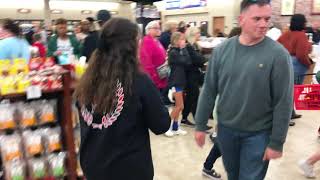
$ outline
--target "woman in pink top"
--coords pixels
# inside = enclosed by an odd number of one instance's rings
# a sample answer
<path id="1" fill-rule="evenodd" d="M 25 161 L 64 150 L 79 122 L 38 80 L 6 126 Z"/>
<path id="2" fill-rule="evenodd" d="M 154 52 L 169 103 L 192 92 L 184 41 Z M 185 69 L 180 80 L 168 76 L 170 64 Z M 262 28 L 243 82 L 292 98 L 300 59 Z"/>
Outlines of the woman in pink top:
<path id="1" fill-rule="evenodd" d="M 166 55 L 166 51 L 158 40 L 157 38 L 161 33 L 160 26 L 158 21 L 152 21 L 147 24 L 146 28 L 146 35 L 142 40 L 141 44 L 140 45 L 140 59 L 143 70 L 147 73 L 154 83 L 161 93 L 162 93 L 167 86 L 167 78 L 161 79 L 159 77 L 156 68 L 165 63 Z"/>

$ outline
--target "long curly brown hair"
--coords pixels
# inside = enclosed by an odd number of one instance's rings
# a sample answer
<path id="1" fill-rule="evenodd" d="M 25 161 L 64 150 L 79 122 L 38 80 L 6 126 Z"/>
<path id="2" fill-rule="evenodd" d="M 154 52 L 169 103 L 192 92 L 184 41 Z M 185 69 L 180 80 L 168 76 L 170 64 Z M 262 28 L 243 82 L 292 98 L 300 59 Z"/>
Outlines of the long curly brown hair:
<path id="1" fill-rule="evenodd" d="M 88 68 L 81 79 L 75 91 L 74 98 L 82 105 L 94 105 L 95 109 L 95 112 L 102 113 L 110 112 L 116 104 L 116 90 L 117 82 L 119 81 L 123 87 L 125 96 L 128 97 L 132 92 L 131 88 L 135 77 L 139 70 L 137 55 L 138 41 L 139 29 L 137 25 L 126 19 L 120 18 L 111 18 L 103 27 L 99 38 L 98 47 L 90 59 Z"/>

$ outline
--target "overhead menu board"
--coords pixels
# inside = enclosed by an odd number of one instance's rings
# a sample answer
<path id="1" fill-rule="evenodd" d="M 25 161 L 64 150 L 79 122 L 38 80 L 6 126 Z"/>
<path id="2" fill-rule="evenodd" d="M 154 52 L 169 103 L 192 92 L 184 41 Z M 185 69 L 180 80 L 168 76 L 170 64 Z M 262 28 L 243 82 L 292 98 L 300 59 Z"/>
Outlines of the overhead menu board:
<path id="1" fill-rule="evenodd" d="M 166 8 L 167 10 L 178 9 L 190 8 L 197 7 L 202 7 L 207 5 L 207 0 L 166 0 Z"/>

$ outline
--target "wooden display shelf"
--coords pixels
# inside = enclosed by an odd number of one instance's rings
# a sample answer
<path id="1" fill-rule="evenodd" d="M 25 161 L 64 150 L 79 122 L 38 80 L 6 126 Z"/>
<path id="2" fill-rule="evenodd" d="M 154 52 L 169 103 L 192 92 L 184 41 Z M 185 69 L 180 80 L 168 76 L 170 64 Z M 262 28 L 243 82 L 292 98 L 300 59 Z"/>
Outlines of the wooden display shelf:
<path id="1" fill-rule="evenodd" d="M 42 91 L 42 95 L 39 99 L 49 99 L 53 98 L 57 99 L 57 104 L 58 116 L 60 125 L 62 132 L 62 142 L 65 148 L 64 148 L 67 153 L 66 165 L 67 169 L 67 180 L 77 180 L 77 171 L 76 173 L 77 162 L 75 149 L 73 129 L 72 122 L 72 99 L 71 90 L 70 86 L 72 82 L 71 79 L 70 72 L 67 71 L 62 73 L 63 87 L 58 89 L 46 90 Z M 11 102 L 22 101 L 28 101 L 25 92 L 23 93 L 19 93 L 11 94 L 0 96 L 0 99 L 7 99 Z"/>
<path id="2" fill-rule="evenodd" d="M 3 95 L 0 95 L 0 99 L 17 99 L 22 98 L 26 99 L 26 92 L 22 92 L 20 93 L 15 93 Z M 63 88 L 59 88 L 55 89 L 43 90 L 40 92 L 42 92 L 42 96 L 45 96 L 51 94 L 59 93 L 63 92 Z"/>

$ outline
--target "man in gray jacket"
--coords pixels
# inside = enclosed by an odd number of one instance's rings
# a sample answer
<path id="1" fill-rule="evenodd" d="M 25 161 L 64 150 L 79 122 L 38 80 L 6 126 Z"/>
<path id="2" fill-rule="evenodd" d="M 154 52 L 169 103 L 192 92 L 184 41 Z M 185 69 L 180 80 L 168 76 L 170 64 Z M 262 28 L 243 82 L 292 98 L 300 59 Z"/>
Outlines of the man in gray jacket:
<path id="1" fill-rule="evenodd" d="M 293 98 L 293 70 L 289 54 L 281 45 L 265 36 L 269 25 L 272 12 L 270 0 L 243 0 L 241 3 L 241 13 L 239 19 L 239 23 L 242 29 L 241 35 L 228 39 L 221 45 L 214 50 L 213 56 L 209 63 L 208 70 L 205 80 L 204 86 L 200 96 L 195 119 L 196 123 L 196 127 L 195 138 L 198 145 L 203 146 L 205 142 L 205 128 L 210 114 L 214 108 L 216 96 L 220 95 L 217 105 L 218 129 L 218 140 L 223 157 L 223 162 L 228 175 L 228 180 L 263 180 L 266 174 L 268 168 L 269 160 L 281 157 L 291 115 Z"/>

